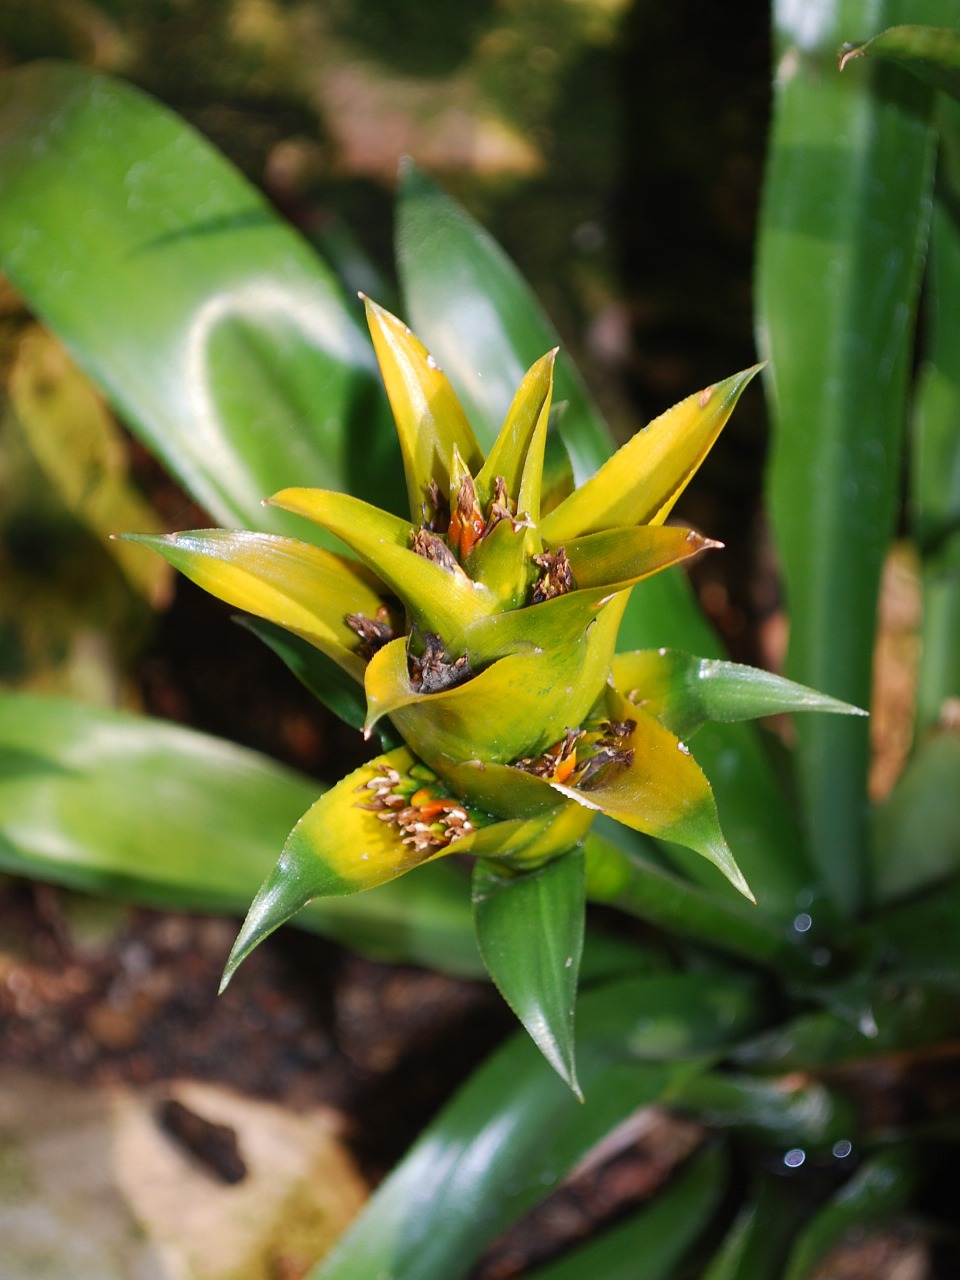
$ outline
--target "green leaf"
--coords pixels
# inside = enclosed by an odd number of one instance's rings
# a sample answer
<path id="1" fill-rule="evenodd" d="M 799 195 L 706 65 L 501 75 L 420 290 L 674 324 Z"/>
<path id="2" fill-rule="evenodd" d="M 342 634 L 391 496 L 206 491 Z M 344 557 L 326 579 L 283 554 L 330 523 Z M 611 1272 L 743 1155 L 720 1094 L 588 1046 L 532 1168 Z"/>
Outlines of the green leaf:
<path id="1" fill-rule="evenodd" d="M 526 370 L 546 352 L 558 346 L 558 336 L 521 275 L 493 239 L 459 205 L 408 163 L 402 168 L 396 222 L 397 259 L 407 312 L 411 323 L 444 368 L 468 412 L 482 445 L 491 446 Z M 554 400 L 567 403 L 558 428 L 571 458 L 578 485 L 588 478 L 610 452 L 610 436 L 569 356 L 560 351 L 554 371 Z"/>
<path id="2" fill-rule="evenodd" d="M 823 1209 L 812 1218 L 800 1234 L 792 1250 L 783 1280 L 806 1280 L 831 1248 L 851 1232 L 861 1232 L 869 1224 L 882 1223 L 889 1228 L 891 1218 L 908 1206 L 920 1180 L 923 1166 L 920 1154 L 909 1145 L 901 1144 L 874 1155 L 862 1165 Z"/>
<path id="3" fill-rule="evenodd" d="M 243 914 L 297 817 L 316 797 L 317 784 L 246 749 L 172 725 L 58 699 L 10 693 L 0 696 L 0 869 L 72 887 L 167 909 Z M 384 888 L 376 894 L 310 903 L 296 923 L 380 959 L 422 964 L 471 976 L 482 975 L 464 885 L 452 866 L 438 866 Z"/>
<path id="4" fill-rule="evenodd" d="M 472 896 L 477 937 L 481 955 L 494 983 L 552 1067 L 578 1097 L 583 1098 L 577 1081 L 574 1050 L 574 1012 L 584 930 L 584 866 L 582 853 L 573 851 L 554 859 L 537 870 L 517 875 L 479 859 L 474 868 Z"/>
<path id="5" fill-rule="evenodd" d="M 358 636 L 345 622 L 346 615 L 362 615 L 373 620 L 385 603 L 385 591 L 376 578 L 354 562 L 307 543 L 277 535 L 215 529 L 165 535 L 125 535 L 125 540 L 151 547 L 203 589 L 237 607 L 281 625 L 311 641 L 356 680 L 361 682 L 366 664 L 357 652 Z"/>
<path id="6" fill-rule="evenodd" d="M 784 568 L 791 621 L 789 676 L 860 707 L 868 704 L 880 572 L 897 512 L 905 399 L 919 275 L 927 235 L 933 168 L 932 92 L 899 69 L 877 61 L 858 74 L 837 74 L 836 46 L 858 26 L 873 27 L 902 10 L 893 0 L 829 3 L 808 30 L 793 5 L 775 6 L 778 77 L 759 245 L 758 332 L 762 353 L 769 357 L 768 388 L 775 431 L 769 490 L 773 525 Z M 840 910 L 854 915 L 863 904 L 868 875 L 865 791 L 869 752 L 866 722 L 844 717 L 809 717 L 798 722 L 798 762 L 803 805 L 817 870 Z M 916 15 L 956 25 L 960 12 L 955 0 L 930 0 L 915 6 Z"/>
<path id="7" fill-rule="evenodd" d="M 934 88 L 943 90 L 955 98 L 960 98 L 960 38 L 956 31 L 935 27 L 915 25 L 902 25 L 889 28 L 864 43 L 845 45 L 841 52 L 840 69 L 844 70 L 848 64 L 860 58 L 873 57 L 891 59 Z"/>
<path id="8" fill-rule="evenodd" d="M 699 658 L 685 653 L 662 648 L 615 655 L 612 680 L 622 695 L 642 708 L 681 738 L 686 738 L 707 721 L 732 722 L 762 717 L 789 711 L 817 711 L 839 714 L 864 715 L 863 711 L 763 670 L 720 660 Z"/>
<path id="9" fill-rule="evenodd" d="M 890 966 L 900 977 L 921 979 L 942 984 L 954 991 L 960 990 L 960 880 L 955 880 L 922 897 L 877 913 L 864 929 L 864 943 L 888 958 Z"/>
<path id="10" fill-rule="evenodd" d="M 874 815 L 873 845 L 876 896 L 881 901 L 888 901 L 931 886 L 960 873 L 960 733 L 943 732 L 923 742 L 910 760 L 891 793 Z"/>
<path id="11" fill-rule="evenodd" d="M 421 521 L 430 481 L 434 479 L 444 494 L 449 490 L 454 450 L 458 451 L 472 474 L 476 474 L 482 466 L 483 456 L 456 395 L 445 374 L 417 337 L 398 319 L 366 297 L 364 302 L 371 335 L 397 427 L 404 464 L 411 517 L 416 523 Z"/>
<path id="12" fill-rule="evenodd" d="M 219 523 L 293 532 L 294 524 L 279 512 L 261 512 L 262 497 L 292 483 L 354 489 L 388 503 L 394 500 L 397 447 L 371 349 L 329 270 L 253 188 L 186 123 L 130 86 L 74 65 L 36 62 L 6 73 L 0 94 L 0 266 L 33 310 L 55 331 L 135 432 Z"/>
<path id="13" fill-rule="evenodd" d="M 582 994 L 577 1006 L 578 1076 L 587 1101 L 580 1105 L 525 1035 L 515 1036 L 483 1066 L 425 1130 L 412 1150 L 384 1183 L 328 1258 L 309 1275 L 313 1280 L 460 1280 L 488 1241 L 544 1197 L 579 1159 L 601 1138 L 638 1107 L 657 1100 L 668 1101 L 674 1088 L 701 1068 L 689 1058 L 718 1052 L 756 1022 L 753 987 L 737 978 L 706 974 L 632 978 Z"/>
<path id="14" fill-rule="evenodd" d="M 493 594 L 501 608 L 509 612 L 521 612 L 528 603 L 532 584 L 535 579 L 536 568 L 531 559 L 542 552 L 542 543 L 537 530 L 527 525 L 516 525 L 506 518 L 499 521 L 490 532 L 486 534 L 469 555 L 466 565 L 469 575 Z"/>
<path id="15" fill-rule="evenodd" d="M 737 1050 L 733 1058 L 737 1066 L 756 1075 L 789 1076 L 793 1072 L 826 1073 L 839 1066 L 856 1062 L 864 1071 L 871 1070 L 871 1060 L 879 1072 L 890 1057 L 951 1039 L 956 1034 L 957 1018 L 956 992 L 946 984 L 918 981 L 892 969 L 869 979 L 860 989 L 861 1006 L 867 1016 L 860 1027 L 846 1010 L 837 1014 L 830 1007 L 799 1015 L 771 1028 Z M 835 995 L 821 990 L 817 998 L 832 1006 Z"/>
<path id="16" fill-rule="evenodd" d="M 601 586 L 566 593 L 527 607 L 500 612 L 471 624 L 464 635 L 464 648 L 472 667 L 479 668 L 496 659 L 518 653 L 582 648 L 587 628 L 601 623 L 605 634 L 609 633 L 610 652 L 594 644 L 596 659 L 589 672 L 584 670 L 581 683 L 589 682 L 596 690 L 596 697 L 606 680 L 619 621 L 626 603 L 625 597 L 610 599 L 617 589 Z"/>
<path id="17" fill-rule="evenodd" d="M 920 735 L 939 722 L 951 698 L 960 698 L 960 432 L 956 429 L 960 418 L 960 227 L 957 220 L 957 193 L 960 188 L 960 107 L 951 101 L 940 101 L 942 141 L 941 190 L 934 206 L 928 279 L 924 362 L 918 382 L 915 409 L 910 503 L 916 540 L 921 554 L 923 601 L 915 731 Z"/>
<path id="18" fill-rule="evenodd" d="M 610 764 L 601 770 L 595 781 L 578 793 L 565 786 L 556 785 L 556 789 L 643 833 L 689 847 L 713 863 L 746 898 L 755 900 L 720 830 L 714 799 L 708 781 L 685 745 L 656 720 L 609 689 L 607 702 L 611 720 L 629 722 L 634 726 L 622 739 L 623 748 L 632 754 L 628 763 Z"/>
<path id="19" fill-rule="evenodd" d="M 677 1087 L 675 1105 L 691 1112 L 706 1124 L 722 1129 L 738 1129 L 767 1145 L 782 1151 L 798 1146 L 808 1154 L 828 1155 L 837 1142 L 848 1140 L 857 1133 L 859 1121 L 856 1107 L 844 1095 L 802 1075 L 771 1080 L 712 1070 L 689 1079 Z"/>
<path id="20" fill-rule="evenodd" d="M 792 1240 L 808 1211 L 805 1201 L 797 1194 L 794 1186 L 784 1178 L 764 1175 L 757 1178 L 749 1199 L 703 1275 L 703 1280 L 782 1280 L 784 1266 Z"/>
<path id="21" fill-rule="evenodd" d="M 552 387 L 552 373 L 556 350 L 542 358 L 529 370 L 515 396 L 500 433 L 477 479 L 477 491 L 481 510 L 488 511 L 495 497 L 498 478 L 503 483 L 508 501 L 513 503 L 516 520 L 504 516 L 475 546 L 466 564 L 472 577 L 490 587 L 506 609 L 517 609 L 527 603 L 534 573 L 533 558 L 544 551 L 539 529 L 544 477 L 543 472 Z"/>
<path id="22" fill-rule="evenodd" d="M 573 491 L 575 484 L 572 461 L 556 426 L 564 406 L 552 405 L 544 451 L 543 470 L 541 485 L 541 514 L 545 514 L 556 507 L 567 496 Z"/>
<path id="23" fill-rule="evenodd" d="M 761 366 L 756 366 L 686 398 L 639 431 L 553 511 L 546 516 L 541 526 L 545 541 L 554 545 L 610 527 L 662 523 L 718 438 L 742 392 Z"/>
<path id="24" fill-rule="evenodd" d="M 591 816 L 574 804 L 562 804 L 542 814 L 522 819 L 511 818 L 480 825 L 482 818 L 480 809 L 470 808 L 471 816 L 478 815 L 477 830 L 459 840 L 459 851 L 500 863 L 507 871 L 525 873 L 539 868 L 580 845 L 590 824 Z"/>
<path id="25" fill-rule="evenodd" d="M 692 1160 L 638 1212 L 554 1262 L 528 1273 L 525 1280 L 582 1280 L 590 1275 L 606 1280 L 671 1280 L 678 1264 L 708 1224 L 723 1196 L 727 1164 L 720 1149 L 709 1149 Z"/>
<path id="26" fill-rule="evenodd" d="M 466 761 L 445 768 L 445 776 L 453 790 L 459 794 L 471 797 L 471 801 L 486 812 L 502 816 L 531 817 L 538 816 L 575 803 L 560 796 L 545 779 L 511 766 L 479 761 Z"/>

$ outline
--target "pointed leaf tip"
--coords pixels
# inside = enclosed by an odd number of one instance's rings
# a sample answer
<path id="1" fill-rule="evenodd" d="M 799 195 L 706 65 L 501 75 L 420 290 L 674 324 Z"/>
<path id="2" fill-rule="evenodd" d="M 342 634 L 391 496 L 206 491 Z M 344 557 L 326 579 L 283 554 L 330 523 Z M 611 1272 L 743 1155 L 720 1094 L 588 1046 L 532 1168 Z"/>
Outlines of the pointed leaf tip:
<path id="1" fill-rule="evenodd" d="M 624 726 L 615 743 L 622 756 L 618 762 L 602 769 L 587 791 L 591 801 L 613 819 L 653 837 L 688 847 L 712 862 L 744 897 L 756 901 L 721 831 L 712 788 L 687 746 L 645 709 L 624 697 L 615 687 L 607 687 L 607 709 L 611 723 Z"/>
<path id="2" fill-rule="evenodd" d="M 367 320 L 377 359 L 399 436 L 412 519 L 419 522 L 431 481 L 435 481 L 443 493 L 449 488 L 452 451 L 456 446 L 473 475 L 483 466 L 483 455 L 457 396 L 442 369 L 423 344 L 405 323 L 366 296 L 364 302 Z"/>
<path id="3" fill-rule="evenodd" d="M 744 389 L 762 366 L 758 364 L 693 394 L 659 416 L 623 445 L 598 471 L 546 516 L 541 527 L 545 542 L 554 544 L 613 527 L 643 524 L 661 525 L 713 446 Z"/>
<path id="4" fill-rule="evenodd" d="M 717 659 L 704 659 L 673 649 L 653 649 L 615 655 L 613 666 L 613 682 L 621 692 L 681 738 L 687 738 L 708 720 L 725 723 L 761 718 L 787 712 L 813 712 L 863 716 L 869 712 L 764 670 Z"/>
<path id="5" fill-rule="evenodd" d="M 474 871 L 472 893 L 477 940 L 485 965 L 497 987 L 549 1064 L 582 1103 L 583 1095 L 576 1073 L 574 1030 L 575 1006 L 584 928 L 585 890 L 584 858 L 581 850 L 569 850 L 532 872 L 520 874 L 506 873 L 497 865 L 478 858 Z"/>
<path id="6" fill-rule="evenodd" d="M 414 848 L 404 843 L 404 832 L 398 825 L 380 820 L 378 800 L 395 786 L 409 785 L 409 771 L 418 762 L 410 751 L 403 747 L 387 752 L 350 773 L 315 802 L 300 819 L 288 837 L 277 863 L 255 897 L 225 966 L 223 982 L 228 983 L 236 969 L 258 944 L 315 898 L 347 895 L 380 885 L 448 851 L 448 845 Z"/>
<path id="7" fill-rule="evenodd" d="M 295 914 L 315 895 L 303 886 L 302 881 L 296 876 L 282 855 L 276 866 L 255 896 L 226 962 L 219 989 L 221 994 L 225 991 L 237 969 L 255 948 L 267 937 Z"/>

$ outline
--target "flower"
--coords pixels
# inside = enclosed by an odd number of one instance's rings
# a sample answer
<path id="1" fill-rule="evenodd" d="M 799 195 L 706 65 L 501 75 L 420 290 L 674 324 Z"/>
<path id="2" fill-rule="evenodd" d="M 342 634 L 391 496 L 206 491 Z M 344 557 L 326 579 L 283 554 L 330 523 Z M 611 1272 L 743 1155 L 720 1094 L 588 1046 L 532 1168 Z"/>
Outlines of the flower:
<path id="1" fill-rule="evenodd" d="M 743 668 L 660 652 L 615 656 L 618 627 L 633 584 L 719 543 L 663 522 L 714 442 L 756 366 L 683 400 L 637 434 L 579 488 L 543 481 L 555 352 L 546 353 L 525 375 L 490 453 L 484 457 L 452 386 L 425 348 L 399 319 L 365 299 L 369 328 L 398 429 L 411 516 L 404 520 L 346 493 L 287 487 L 268 501 L 314 522 L 349 548 L 349 557 L 284 536 L 215 529 L 141 538 L 202 587 L 300 637 L 364 689 L 366 735 L 387 725 L 402 744 L 364 765 L 321 796 L 291 832 L 275 869 L 255 899 L 227 966 L 227 976 L 259 941 L 313 897 L 368 889 L 449 852 L 473 854 L 520 873 L 577 849 L 599 812 L 649 835 L 686 845 L 713 862 L 744 895 L 752 896 L 721 833 L 711 787 L 683 739 L 706 717 L 738 718 L 771 710 L 768 676 L 760 712 L 740 701 L 729 715 L 708 691 L 741 686 Z"/>

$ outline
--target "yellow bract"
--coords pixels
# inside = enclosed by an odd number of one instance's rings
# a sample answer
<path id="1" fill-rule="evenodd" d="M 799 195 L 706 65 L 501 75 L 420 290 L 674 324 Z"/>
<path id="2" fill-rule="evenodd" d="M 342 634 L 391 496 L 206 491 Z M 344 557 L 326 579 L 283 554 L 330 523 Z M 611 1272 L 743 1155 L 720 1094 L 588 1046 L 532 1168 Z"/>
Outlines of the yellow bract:
<path id="1" fill-rule="evenodd" d="M 610 683 L 618 628 L 633 583 L 717 544 L 687 529 L 658 527 L 716 439 L 754 368 L 683 401 L 629 441 L 589 480 L 541 517 L 543 475 L 556 351 L 543 355 L 525 375 L 486 460 L 448 378 L 402 321 L 365 299 L 368 321 L 399 436 L 410 508 L 408 521 L 346 494 L 289 486 L 270 501 L 313 522 L 345 544 L 355 561 L 291 539 L 221 531 L 146 540 L 207 589 L 302 636 L 364 684 L 367 734 L 387 721 L 405 745 L 352 773 L 320 798 L 293 829 L 277 867 L 254 902 L 229 966 L 312 896 L 345 894 L 374 886 L 454 850 L 525 870 L 580 847 L 597 812 L 658 838 L 684 843 L 712 861 L 745 895 L 750 893 L 722 836 L 709 784 L 682 741 Z"/>

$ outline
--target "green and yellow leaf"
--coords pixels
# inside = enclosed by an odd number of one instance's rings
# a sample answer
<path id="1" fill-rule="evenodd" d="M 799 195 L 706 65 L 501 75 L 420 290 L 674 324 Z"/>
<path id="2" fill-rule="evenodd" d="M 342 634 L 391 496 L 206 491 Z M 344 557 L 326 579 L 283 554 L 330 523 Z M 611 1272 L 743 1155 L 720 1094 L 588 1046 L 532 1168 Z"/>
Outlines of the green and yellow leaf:
<path id="1" fill-rule="evenodd" d="M 544 540 L 552 546 L 613 527 L 640 524 L 661 524 L 715 442 L 744 389 L 761 366 L 757 365 L 687 398 L 661 415 L 627 442 L 591 477 L 544 519 L 542 529 Z"/>
<path id="2" fill-rule="evenodd" d="M 612 764 L 603 769 L 590 787 L 579 790 L 554 783 L 557 790 L 645 834 L 689 847 L 716 865 L 739 891 L 752 900 L 753 896 L 721 832 L 715 804 L 709 782 L 684 743 L 652 717 L 609 688 L 607 702 L 611 721 L 632 722 L 632 730 L 623 738 L 622 747 L 633 754 L 628 764 Z"/>
<path id="3" fill-rule="evenodd" d="M 403 322 L 369 299 L 364 298 L 369 328 L 400 439 L 412 519 L 420 521 L 430 481 L 434 479 L 444 493 L 449 486 L 452 455 L 455 446 L 472 473 L 476 475 L 483 463 L 483 456 L 461 405 L 446 376 L 423 345 Z"/>
<path id="4" fill-rule="evenodd" d="M 509 653 L 464 682 L 436 693 L 423 693 L 410 678 L 405 641 L 395 640 L 378 651 L 368 665 L 365 678 L 368 707 L 366 733 L 384 716 L 389 715 L 399 733 L 430 766 L 440 771 L 469 759 L 502 764 L 527 755 L 536 755 L 586 718 L 604 689 L 623 605 L 619 596 L 601 611 L 589 628 L 580 628 L 567 645 Z"/>
<path id="5" fill-rule="evenodd" d="M 345 622 L 346 616 L 358 614 L 373 619 L 385 602 L 385 593 L 374 575 L 357 563 L 314 546 L 287 537 L 262 533 L 210 529 L 166 535 L 124 535 L 130 540 L 149 546 L 202 588 L 230 604 L 302 635 L 361 683 L 365 662 L 357 652 L 358 636 Z"/>
<path id="6" fill-rule="evenodd" d="M 557 353 L 556 348 L 539 359 L 525 375 L 515 395 L 500 432 L 477 478 L 477 485 L 482 501 L 489 501 L 497 476 L 504 478 L 509 495 L 517 501 L 517 510 L 528 515 L 533 522 L 538 522 L 546 436 L 550 413 L 553 381 L 553 369 Z"/>
<path id="7" fill-rule="evenodd" d="M 440 633 L 448 643 L 455 645 L 469 624 L 496 611 L 497 599 L 481 584 L 476 584 L 458 568 L 448 569 L 410 550 L 412 530 L 410 524 L 346 494 L 314 489 L 287 489 L 273 496 L 271 503 L 311 519 L 339 538 L 367 565 L 375 572 L 406 607 L 414 624 L 421 629 Z"/>
<path id="8" fill-rule="evenodd" d="M 348 895 L 388 882 L 407 871 L 447 852 L 451 846 L 423 851 L 406 842 L 399 827 L 378 817 L 378 810 L 363 806 L 375 795 L 371 787 L 390 770 L 405 777 L 419 762 L 405 746 L 380 756 L 351 773 L 323 795 L 309 808 L 288 836 L 277 864 L 255 897 L 224 969 L 223 987 L 241 963 L 260 942 L 314 898 Z"/>

